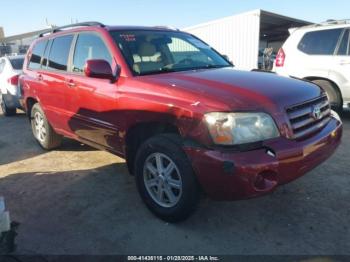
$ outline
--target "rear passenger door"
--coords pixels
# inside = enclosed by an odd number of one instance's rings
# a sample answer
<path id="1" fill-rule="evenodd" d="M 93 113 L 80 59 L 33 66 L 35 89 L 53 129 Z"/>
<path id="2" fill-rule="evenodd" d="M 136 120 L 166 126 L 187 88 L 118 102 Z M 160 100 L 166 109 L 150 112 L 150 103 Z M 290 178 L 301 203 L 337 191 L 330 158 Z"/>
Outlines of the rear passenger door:
<path id="1" fill-rule="evenodd" d="M 338 84 L 341 86 L 343 98 L 344 101 L 350 101 L 350 40 L 350 29 L 345 29 L 342 35 L 337 48 L 335 54 L 333 62 L 330 66 L 330 79 L 336 79 Z"/>
<path id="2" fill-rule="evenodd" d="M 52 38 L 47 46 L 42 63 L 42 68 L 38 76 L 42 82 L 42 89 L 40 93 L 42 97 L 43 106 L 47 117 L 53 126 L 62 133 L 65 133 L 70 130 L 67 123 L 70 117 L 69 103 L 67 101 L 67 97 L 69 97 L 69 91 L 70 87 L 67 82 L 68 62 L 73 39 L 75 35 L 65 35 Z"/>
<path id="3" fill-rule="evenodd" d="M 293 70 L 297 71 L 297 74 L 292 74 L 290 75 L 304 77 L 305 72 L 307 72 L 307 76 L 318 76 L 322 77 L 327 78 L 329 74 L 330 66 L 329 66 L 334 60 L 334 53 L 338 42 L 340 37 L 343 30 L 342 28 L 338 28 L 334 29 L 330 29 L 313 31 L 305 33 L 298 45 L 298 50 L 303 54 L 300 56 L 298 56 L 299 61 L 294 61 L 296 65 L 301 65 L 299 66 L 293 66 Z"/>
<path id="4" fill-rule="evenodd" d="M 70 109 L 74 114 L 69 123 L 71 129 L 79 138 L 111 150 L 119 147 L 120 143 L 117 137 L 118 123 L 115 111 L 118 106 L 118 102 L 117 85 L 106 79 L 89 78 L 84 75 L 84 66 L 87 60 L 96 59 L 102 59 L 106 61 L 111 65 L 112 69 L 116 67 L 112 54 L 103 39 L 98 33 L 92 32 L 83 32 L 78 35 L 76 40 L 74 52 L 72 59 L 71 73 L 69 81 L 75 87 L 77 94 L 77 103 L 70 103 Z"/>

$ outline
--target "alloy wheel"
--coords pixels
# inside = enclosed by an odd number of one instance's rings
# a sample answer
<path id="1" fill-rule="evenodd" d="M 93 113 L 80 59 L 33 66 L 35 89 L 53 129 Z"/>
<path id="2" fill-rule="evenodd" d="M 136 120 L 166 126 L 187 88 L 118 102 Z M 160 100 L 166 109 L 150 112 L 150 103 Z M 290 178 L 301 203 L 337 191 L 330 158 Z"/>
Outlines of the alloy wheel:
<path id="1" fill-rule="evenodd" d="M 35 112 L 33 121 L 34 121 L 35 134 L 37 139 L 42 143 L 45 141 L 47 133 L 45 125 L 44 116 L 39 112 Z"/>
<path id="2" fill-rule="evenodd" d="M 180 173 L 178 168 L 176 165 L 169 157 L 162 153 L 153 153 L 146 159 L 144 164 L 143 173 L 144 182 L 146 189 L 150 195 L 153 200 L 159 205 L 163 207 L 170 208 L 175 206 L 179 201 L 181 197 L 182 193 L 182 181 Z"/>

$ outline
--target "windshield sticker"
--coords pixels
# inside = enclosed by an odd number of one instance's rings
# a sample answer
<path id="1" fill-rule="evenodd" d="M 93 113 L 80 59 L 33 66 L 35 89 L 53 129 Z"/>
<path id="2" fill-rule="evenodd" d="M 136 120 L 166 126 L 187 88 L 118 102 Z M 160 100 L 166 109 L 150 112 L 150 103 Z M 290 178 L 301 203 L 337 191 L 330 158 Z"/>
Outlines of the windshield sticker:
<path id="1" fill-rule="evenodd" d="M 134 34 L 120 34 L 120 36 L 123 40 L 128 42 L 135 41 L 136 41 L 136 38 Z"/>
<path id="2" fill-rule="evenodd" d="M 212 48 L 208 45 L 204 43 L 197 39 L 193 38 L 188 38 L 187 40 L 191 43 L 196 47 L 202 49 L 210 49 Z"/>

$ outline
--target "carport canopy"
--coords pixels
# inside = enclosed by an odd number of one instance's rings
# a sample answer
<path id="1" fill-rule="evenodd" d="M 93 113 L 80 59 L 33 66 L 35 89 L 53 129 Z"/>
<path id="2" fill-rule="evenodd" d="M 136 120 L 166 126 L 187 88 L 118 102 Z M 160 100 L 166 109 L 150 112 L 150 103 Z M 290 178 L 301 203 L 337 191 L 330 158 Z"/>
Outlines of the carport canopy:
<path id="1" fill-rule="evenodd" d="M 306 21 L 281 15 L 262 10 L 260 10 L 260 40 L 263 40 L 269 42 L 285 41 L 289 37 L 289 33 L 288 29 L 313 24 L 310 22 Z"/>

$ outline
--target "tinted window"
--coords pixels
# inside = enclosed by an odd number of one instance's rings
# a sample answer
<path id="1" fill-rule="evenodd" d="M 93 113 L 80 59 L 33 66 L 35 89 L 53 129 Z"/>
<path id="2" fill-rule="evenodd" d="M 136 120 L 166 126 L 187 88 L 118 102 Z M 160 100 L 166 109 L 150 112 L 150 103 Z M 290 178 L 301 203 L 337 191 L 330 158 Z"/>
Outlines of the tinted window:
<path id="1" fill-rule="evenodd" d="M 67 69 L 67 64 L 70 50 L 71 44 L 73 37 L 72 35 L 65 35 L 67 36 L 58 37 L 54 39 L 50 50 L 49 60 L 48 67 L 49 69 L 54 70 L 66 71 Z"/>
<path id="2" fill-rule="evenodd" d="M 340 35 L 342 31 L 342 29 L 330 29 L 332 30 L 327 30 L 317 31 L 306 33 L 300 42 L 298 46 L 298 49 L 308 54 L 319 55 L 333 55 L 337 43 Z"/>
<path id="3" fill-rule="evenodd" d="M 40 69 L 41 65 L 40 66 L 42 56 L 44 52 L 47 41 L 39 41 L 34 47 L 32 51 L 32 53 L 28 67 L 30 69 Z"/>
<path id="4" fill-rule="evenodd" d="M 24 58 L 10 58 L 10 62 L 12 66 L 13 69 L 16 70 L 22 70 L 24 61 Z"/>
<path id="5" fill-rule="evenodd" d="M 77 40 L 73 61 L 73 72 L 83 72 L 84 67 L 86 60 L 95 59 L 102 59 L 108 61 L 112 66 L 112 58 L 107 48 L 102 39 L 98 36 L 94 34 L 89 34 L 83 33 L 85 34 L 80 34 Z"/>
<path id="6" fill-rule="evenodd" d="M 342 38 L 342 40 L 339 47 L 338 52 L 337 54 L 340 55 L 348 55 L 349 53 L 349 30 L 346 30 Z"/>

